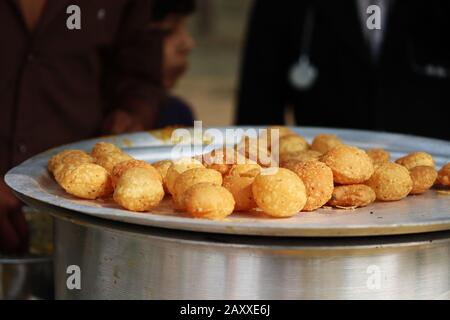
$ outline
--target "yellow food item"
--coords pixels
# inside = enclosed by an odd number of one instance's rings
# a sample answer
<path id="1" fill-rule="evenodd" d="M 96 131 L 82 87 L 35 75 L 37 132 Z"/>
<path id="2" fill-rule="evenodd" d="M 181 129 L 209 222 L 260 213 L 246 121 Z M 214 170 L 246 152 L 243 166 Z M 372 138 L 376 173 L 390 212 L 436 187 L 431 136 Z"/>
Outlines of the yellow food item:
<path id="1" fill-rule="evenodd" d="M 218 171 L 223 175 L 229 174 L 229 171 L 233 165 L 240 163 L 240 164 L 251 163 L 251 161 L 247 159 L 241 154 L 237 150 L 230 148 L 224 148 L 222 149 L 216 149 L 209 153 L 202 156 L 202 163 L 206 168 L 211 169 Z"/>
<path id="2" fill-rule="evenodd" d="M 60 173 L 69 167 L 76 167 L 82 164 L 89 163 L 94 163 L 94 159 L 90 155 L 85 152 L 81 150 L 65 150 L 55 155 L 49 160 L 48 165 L 48 169 L 54 176 L 57 181 L 58 181 L 60 177 Z"/>
<path id="3" fill-rule="evenodd" d="M 371 187 L 376 193 L 377 200 L 384 201 L 396 201 L 405 198 L 409 194 L 413 187 L 413 182 L 409 173 L 408 169 L 398 164 L 392 163 L 387 163 L 378 167 L 372 176 L 365 184 Z"/>
<path id="4" fill-rule="evenodd" d="M 244 158 L 248 159 L 252 162 L 257 163 L 263 167 L 268 167 L 272 166 L 278 162 L 273 158 L 270 151 L 270 147 L 266 139 L 247 137 L 246 135 L 238 145 L 236 145 L 236 149 Z"/>
<path id="5" fill-rule="evenodd" d="M 201 183 L 208 183 L 221 186 L 222 184 L 222 177 L 221 173 L 217 171 L 212 169 L 200 168 L 193 168 L 195 169 L 190 169 L 180 174 L 176 180 L 174 187 L 174 191 L 173 198 L 176 209 L 182 210 L 185 208 L 184 199 L 185 194 L 188 189 L 196 184 Z"/>
<path id="6" fill-rule="evenodd" d="M 378 167 L 378 166 L 388 162 L 390 162 L 390 157 L 391 157 L 389 152 L 383 149 L 369 149 L 371 150 L 367 150 L 366 152 L 371 159 L 373 163 L 374 167 Z"/>
<path id="7" fill-rule="evenodd" d="M 235 203 L 235 211 L 248 211 L 253 209 L 257 207 L 257 205 L 253 198 L 252 187 L 253 182 L 255 178 L 248 176 L 241 176 L 237 174 L 233 174 L 225 177 L 223 181 L 223 185 L 233 196 Z M 244 175 L 248 173 L 249 172 L 245 172 Z"/>
<path id="8" fill-rule="evenodd" d="M 292 161 L 301 161 L 303 162 L 311 160 L 317 160 L 317 162 L 322 155 L 320 152 L 312 150 L 307 150 L 305 151 L 296 152 L 280 155 L 280 166 L 283 167 L 289 162 Z"/>
<path id="9" fill-rule="evenodd" d="M 158 170 L 157 170 L 150 164 L 144 161 L 132 159 L 132 160 L 123 161 L 118 164 L 113 168 L 111 176 L 112 182 L 113 187 L 115 187 L 120 177 L 128 170 L 132 168 L 145 168 L 147 169 L 154 174 L 155 178 L 156 178 L 162 182 L 162 178 Z"/>
<path id="10" fill-rule="evenodd" d="M 289 169 L 298 175 L 304 183 L 306 189 L 307 201 L 302 211 L 313 211 L 325 205 L 330 199 L 334 190 L 333 175 L 332 171 L 328 166 L 321 162 L 313 160 L 310 161 L 293 163 Z"/>
<path id="11" fill-rule="evenodd" d="M 290 217 L 301 211 L 305 206 L 307 199 L 305 186 L 301 179 L 296 174 L 289 170 L 283 168 L 279 168 L 272 174 L 261 174 L 256 177 L 253 183 L 252 188 L 253 196 L 259 208 L 269 215 L 275 217 Z"/>
<path id="12" fill-rule="evenodd" d="M 431 188 L 434 184 L 437 178 L 438 174 L 434 168 L 429 166 L 417 166 L 410 170 L 410 175 L 413 183 L 413 187 L 409 194 L 420 194 L 424 193 Z"/>
<path id="13" fill-rule="evenodd" d="M 278 147 L 279 157 L 281 158 L 286 155 L 290 154 L 295 153 L 306 151 L 309 149 L 309 145 L 307 141 L 302 137 L 298 135 L 292 134 L 280 138 L 279 141 Z M 274 151 L 272 148 L 272 153 L 273 155 Z"/>
<path id="14" fill-rule="evenodd" d="M 371 159 L 364 151 L 358 148 L 342 145 L 332 149 L 324 155 L 320 160 L 333 170 L 334 181 L 339 184 L 359 184 L 368 180 L 372 175 L 374 171 L 374 167 Z"/>
<path id="15" fill-rule="evenodd" d="M 104 168 L 98 165 L 91 163 L 80 164 L 80 165 L 63 170 L 59 179 L 58 178 L 60 184 L 65 190 L 68 193 L 83 199 L 90 199 L 92 200 L 108 196 L 112 193 L 113 189 L 112 188 L 110 176 Z"/>
<path id="16" fill-rule="evenodd" d="M 343 143 L 336 135 L 326 134 L 321 134 L 316 136 L 313 140 L 311 147 L 312 150 L 319 152 L 322 154 L 326 153 L 332 149 L 338 146 L 343 145 Z"/>
<path id="17" fill-rule="evenodd" d="M 356 185 L 335 186 L 332 196 L 328 204 L 332 206 L 339 207 L 348 207 L 353 208 L 366 206 L 372 203 L 376 200 L 376 195 L 374 191 L 371 187 L 361 184 Z"/>
<path id="18" fill-rule="evenodd" d="M 261 171 L 262 170 L 261 166 L 255 163 L 254 164 L 248 163 L 250 164 L 239 164 L 232 166 L 232 167 L 229 172 L 229 175 L 236 176 L 256 177 Z"/>
<path id="19" fill-rule="evenodd" d="M 180 174 L 190 169 L 199 168 L 204 168 L 201 162 L 197 160 L 189 158 L 186 158 L 174 161 L 172 165 L 168 169 L 165 181 L 166 187 L 170 194 L 174 195 L 175 191 L 175 184 L 176 180 Z"/>
<path id="20" fill-rule="evenodd" d="M 444 166 L 443 166 L 441 170 L 439 171 L 437 180 L 438 184 L 445 186 L 450 186 L 450 163 L 449 163 Z"/>
<path id="21" fill-rule="evenodd" d="M 108 154 L 113 153 L 122 153 L 122 150 L 118 147 L 111 143 L 104 142 L 100 142 L 96 144 L 95 145 L 91 152 L 92 157 L 97 158 L 102 157 Z"/>
<path id="22" fill-rule="evenodd" d="M 135 167 L 128 170 L 118 179 L 113 198 L 121 206 L 131 211 L 142 212 L 148 211 L 159 205 L 164 196 L 164 190 L 161 181 L 155 177 L 154 173 L 146 168 Z"/>
<path id="23" fill-rule="evenodd" d="M 409 170 L 413 169 L 414 167 L 421 166 L 428 166 L 434 168 L 435 168 L 435 164 L 434 160 L 430 154 L 423 152 L 415 152 L 398 159 L 395 162 L 405 167 Z"/>
<path id="24" fill-rule="evenodd" d="M 221 186 L 214 185 L 209 183 L 199 183 L 189 188 L 186 192 L 184 200 L 187 212 L 194 217 L 215 220 L 222 220 L 233 213 L 235 202 L 232 195 L 228 190 Z"/>
<path id="25" fill-rule="evenodd" d="M 163 161 L 159 161 L 152 164 L 155 169 L 158 170 L 158 171 L 162 178 L 163 182 L 164 191 L 167 193 L 169 193 L 169 192 L 166 185 L 166 178 L 168 170 L 173 163 L 173 161 L 171 160 L 161 160 Z"/>

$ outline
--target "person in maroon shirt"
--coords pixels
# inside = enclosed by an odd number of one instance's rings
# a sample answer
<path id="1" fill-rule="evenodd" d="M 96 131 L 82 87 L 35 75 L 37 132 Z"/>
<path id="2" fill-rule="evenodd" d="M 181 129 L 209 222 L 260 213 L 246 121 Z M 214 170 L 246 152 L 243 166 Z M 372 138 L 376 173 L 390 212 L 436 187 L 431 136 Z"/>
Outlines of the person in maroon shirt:
<path id="1" fill-rule="evenodd" d="M 0 251 L 7 252 L 25 251 L 27 247 L 27 227 L 20 209 L 20 204 L 4 184 L 3 177 L 7 170 L 33 155 L 55 146 L 107 133 L 115 134 L 152 128 L 156 125 L 160 108 L 166 98 L 162 77 L 162 43 L 163 33 L 157 28 L 150 28 L 152 0 L 0 0 L 0 174 Z M 79 29 L 68 28 L 68 19 L 74 19 L 73 5 L 79 7 Z"/>

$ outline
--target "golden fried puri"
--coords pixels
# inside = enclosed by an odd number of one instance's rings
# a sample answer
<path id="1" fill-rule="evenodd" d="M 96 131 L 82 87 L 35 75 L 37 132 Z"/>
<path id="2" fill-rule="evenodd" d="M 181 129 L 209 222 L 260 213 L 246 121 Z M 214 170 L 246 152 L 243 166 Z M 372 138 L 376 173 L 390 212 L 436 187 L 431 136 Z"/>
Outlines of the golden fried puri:
<path id="1" fill-rule="evenodd" d="M 349 207 L 353 208 L 366 206 L 372 203 L 376 200 L 376 195 L 373 189 L 366 185 L 360 184 L 354 185 L 336 186 L 333 191 L 332 196 L 328 204 L 332 206 L 339 207 Z"/>
<path id="2" fill-rule="evenodd" d="M 166 175 L 165 184 L 170 194 L 174 196 L 175 190 L 175 184 L 176 180 L 180 174 L 190 169 L 199 168 L 204 168 L 201 162 L 195 159 L 185 158 L 174 161 L 173 160 L 173 164 L 169 168 Z"/>
<path id="3" fill-rule="evenodd" d="M 313 160 L 310 161 L 293 163 L 289 169 L 298 175 L 304 183 L 306 189 L 307 201 L 302 211 L 313 211 L 325 205 L 331 197 L 334 187 L 332 170 L 328 166 L 321 162 Z"/>
<path id="4" fill-rule="evenodd" d="M 317 135 L 313 140 L 311 147 L 312 150 L 319 152 L 322 154 L 326 153 L 332 149 L 343 144 L 343 143 L 336 135 L 326 134 L 320 134 L 322 135 Z"/>
<path id="5" fill-rule="evenodd" d="M 372 175 L 374 171 L 374 167 L 371 159 L 364 151 L 358 148 L 342 145 L 332 149 L 324 155 L 320 160 L 333 170 L 334 181 L 339 184 L 358 184 L 367 181 Z"/>
<path id="6" fill-rule="evenodd" d="M 252 190 L 252 185 L 255 178 L 248 176 L 242 176 L 237 174 L 225 176 L 223 182 L 223 186 L 232 194 L 235 201 L 235 211 L 248 211 L 257 207 L 256 203 L 254 200 Z M 245 172 L 244 175 L 248 173 L 249 172 Z"/>
<path id="7" fill-rule="evenodd" d="M 233 213 L 235 203 L 232 195 L 228 190 L 221 186 L 214 185 L 209 183 L 199 183 L 191 187 L 187 190 L 184 198 L 184 202 L 188 213 L 197 218 L 202 218 L 214 220 L 222 220 Z"/>
<path id="8" fill-rule="evenodd" d="M 365 184 L 371 187 L 376 193 L 377 200 L 384 201 L 396 201 L 405 198 L 409 194 L 413 187 L 413 182 L 410 176 L 408 169 L 396 163 L 386 163 L 377 168 L 372 176 Z"/>
<path id="9" fill-rule="evenodd" d="M 83 199 L 90 199 L 92 200 L 108 196 L 112 193 L 113 189 L 112 188 L 110 176 L 104 168 L 96 164 L 90 163 L 85 163 L 77 166 L 68 168 L 62 171 L 60 178 L 58 179 L 60 184 L 65 190 L 68 193 Z"/>
<path id="10" fill-rule="evenodd" d="M 274 164 L 276 159 L 272 157 L 267 140 L 259 138 L 254 138 L 245 136 L 240 143 L 236 145 L 236 149 L 244 158 L 248 159 L 252 162 L 257 163 L 264 167 L 268 167 Z"/>
<path id="11" fill-rule="evenodd" d="M 450 186 L 450 163 L 449 163 L 442 167 L 438 174 L 437 183 L 444 186 Z"/>
<path id="12" fill-rule="evenodd" d="M 132 159 L 133 160 L 129 160 L 121 162 L 115 166 L 114 167 L 111 175 L 112 183 L 113 187 L 115 187 L 120 177 L 128 170 L 132 168 L 145 168 L 147 169 L 154 174 L 155 178 L 156 178 L 162 182 L 162 178 L 158 170 L 157 170 L 150 164 L 144 161 Z"/>
<path id="13" fill-rule="evenodd" d="M 173 201 L 176 209 L 182 210 L 185 208 L 184 199 L 185 194 L 188 189 L 194 185 L 200 183 L 209 183 L 215 185 L 222 185 L 222 177 L 221 173 L 217 171 L 212 169 L 202 168 L 194 168 L 186 171 L 180 174 L 176 180 L 174 187 Z"/>
<path id="14" fill-rule="evenodd" d="M 118 204 L 126 209 L 133 211 L 140 212 L 148 211 L 155 207 L 160 203 L 164 196 L 164 190 L 161 181 L 156 177 L 152 171 L 145 168 L 135 167 L 128 170 L 118 179 L 113 198 Z"/>
<path id="15" fill-rule="evenodd" d="M 171 160 L 161 160 L 163 161 L 159 161 L 152 164 L 155 169 L 158 170 L 158 171 L 161 176 L 163 181 L 163 185 L 165 193 L 169 193 L 166 184 L 166 178 L 168 170 L 173 163 L 173 161 Z"/>
<path id="16" fill-rule="evenodd" d="M 214 150 L 209 153 L 202 156 L 202 163 L 206 168 L 211 169 L 218 171 L 223 175 L 228 174 L 232 166 L 238 163 L 249 163 L 251 162 L 236 150 L 231 148 L 223 148 Z"/>
<path id="17" fill-rule="evenodd" d="M 405 167 L 409 170 L 413 169 L 414 167 L 421 166 L 427 166 L 435 168 L 435 164 L 434 160 L 430 154 L 423 152 L 415 152 L 398 159 L 395 162 Z"/>
<path id="18" fill-rule="evenodd" d="M 237 176 L 251 177 L 255 177 L 260 173 L 262 168 L 258 164 L 254 163 L 250 163 L 248 164 L 241 164 L 233 165 L 231 169 L 230 170 L 228 175 Z"/>
<path id="19" fill-rule="evenodd" d="M 387 151 L 383 149 L 371 149 L 367 151 L 366 152 L 371 159 L 373 163 L 374 167 L 378 167 L 378 166 L 388 162 L 390 162 L 390 153 Z"/>
<path id="20" fill-rule="evenodd" d="M 63 172 L 69 168 L 74 168 L 82 164 L 90 163 L 94 163 L 94 159 L 90 155 L 83 151 L 79 150 L 66 150 L 55 155 L 49 160 L 48 165 L 48 169 L 54 176 L 57 181 L 59 181 Z"/>
<path id="21" fill-rule="evenodd" d="M 95 145 L 91 153 L 92 156 L 97 164 L 105 168 L 108 172 L 108 173 L 112 174 L 113 168 L 118 164 L 125 161 L 134 159 L 129 155 L 123 152 L 121 149 L 110 143 L 100 142 Z"/>
<path id="22" fill-rule="evenodd" d="M 280 138 L 279 141 L 278 147 L 279 157 L 281 158 L 285 155 L 301 152 L 305 151 L 309 149 L 309 145 L 307 141 L 302 137 L 298 135 L 292 134 Z M 273 148 L 272 150 L 272 154 L 274 152 Z"/>
<path id="23" fill-rule="evenodd" d="M 305 186 L 303 182 L 296 174 L 289 170 L 282 168 L 273 170 L 276 171 L 270 174 L 261 174 L 256 177 L 253 183 L 252 188 L 253 197 L 259 208 L 269 215 L 275 217 L 290 217 L 301 211 L 304 207 L 307 199 Z"/>
<path id="24" fill-rule="evenodd" d="M 420 194 L 424 193 L 431 188 L 434 184 L 437 178 L 438 174 L 434 168 L 429 166 L 417 166 L 410 170 L 410 175 L 413 182 L 413 187 L 409 194 Z"/>
<path id="25" fill-rule="evenodd" d="M 308 150 L 304 151 L 296 152 L 280 155 L 280 166 L 283 166 L 282 167 L 288 162 L 293 160 L 294 161 L 303 161 L 303 162 L 311 160 L 319 160 L 322 154 L 319 152 L 312 150 Z"/>
<path id="26" fill-rule="evenodd" d="M 97 158 L 102 157 L 110 153 L 121 153 L 122 151 L 120 148 L 111 143 L 103 142 L 98 142 L 93 148 L 91 152 L 92 157 Z"/>

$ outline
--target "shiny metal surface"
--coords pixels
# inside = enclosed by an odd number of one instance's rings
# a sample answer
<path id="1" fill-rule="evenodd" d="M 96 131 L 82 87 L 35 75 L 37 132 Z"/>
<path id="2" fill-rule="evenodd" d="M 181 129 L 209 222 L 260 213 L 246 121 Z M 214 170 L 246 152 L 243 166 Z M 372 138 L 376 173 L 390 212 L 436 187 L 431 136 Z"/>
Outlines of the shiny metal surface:
<path id="1" fill-rule="evenodd" d="M 171 157 L 172 147 L 165 142 L 148 133 L 138 133 L 108 138 L 101 138 L 60 147 L 37 156 L 10 171 L 6 176 L 6 181 L 18 194 L 35 199 L 41 202 L 97 217 L 134 224 L 172 229 L 230 234 L 275 236 L 286 237 L 333 237 L 387 235 L 450 230 L 450 196 L 440 195 L 433 189 L 424 195 L 411 197 L 398 202 L 378 203 L 352 211 L 329 209 L 322 209 L 312 213 L 301 213 L 289 219 L 270 219 L 254 213 L 244 214 L 234 214 L 226 221 L 209 221 L 187 217 L 173 210 L 170 200 L 166 200 L 150 214 L 139 214 L 120 209 L 112 200 L 94 202 L 76 199 L 65 193 L 49 175 L 46 168 L 49 157 L 56 152 L 66 149 L 82 149 L 89 150 L 98 141 L 112 141 L 136 157 L 150 162 Z M 450 142 L 404 135 L 351 130 L 316 128 L 292 128 L 310 140 L 319 133 L 335 133 L 347 143 L 364 148 L 383 148 L 389 150 L 395 158 L 410 152 L 419 150 L 431 153 L 439 166 L 450 161 Z M 213 141 L 219 144 L 224 141 Z"/>
<path id="2" fill-rule="evenodd" d="M 39 257 L 35 256 L 15 257 L 10 257 L 0 256 L 0 300 L 12 300 L 35 299 L 54 299 L 53 276 L 53 261 L 52 257 Z"/>
<path id="3" fill-rule="evenodd" d="M 179 232 L 160 229 L 127 226 L 59 212 L 56 221 L 56 263 L 55 267 L 56 299 L 287 299 L 450 299 L 450 233 L 430 233 L 425 235 L 350 239 L 292 239 L 233 236 Z M 81 290 L 69 290 L 65 284 L 68 278 L 67 269 L 69 265 L 78 265 L 81 271 Z"/>

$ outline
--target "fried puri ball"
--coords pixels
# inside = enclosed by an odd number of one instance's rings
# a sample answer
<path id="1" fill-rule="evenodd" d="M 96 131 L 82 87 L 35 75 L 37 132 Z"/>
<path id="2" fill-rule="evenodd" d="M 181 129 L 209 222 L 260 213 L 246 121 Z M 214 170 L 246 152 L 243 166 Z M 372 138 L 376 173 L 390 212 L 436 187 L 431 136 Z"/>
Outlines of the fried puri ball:
<path id="1" fill-rule="evenodd" d="M 92 200 L 108 196 L 112 193 L 113 189 L 112 188 L 110 176 L 104 168 L 96 164 L 90 163 L 85 163 L 77 166 L 69 168 L 63 171 L 59 182 L 66 192 L 79 198 Z"/>
<path id="2" fill-rule="evenodd" d="M 267 146 L 270 151 L 272 144 L 272 142 L 278 141 L 279 139 L 289 135 L 294 135 L 296 134 L 292 130 L 287 127 L 281 126 L 272 126 L 265 129 L 264 128 L 259 136 L 259 139 L 265 139 L 267 142 Z"/>
<path id="3" fill-rule="evenodd" d="M 223 175 L 229 174 L 229 171 L 234 164 L 241 163 L 246 163 L 250 160 L 247 159 L 241 154 L 236 150 L 231 148 L 224 148 L 220 149 L 216 149 L 202 156 L 202 163 L 206 168 L 211 169 L 218 171 Z"/>
<path id="4" fill-rule="evenodd" d="M 371 178 L 364 183 L 375 191 L 377 200 L 384 201 L 396 201 L 405 198 L 409 194 L 413 187 L 413 183 L 409 171 L 405 167 L 395 163 L 386 163 L 377 168 Z"/>
<path id="5" fill-rule="evenodd" d="M 311 147 L 312 150 L 319 152 L 322 154 L 326 153 L 332 149 L 343 144 L 343 143 L 336 135 L 326 134 L 320 134 L 322 135 L 317 135 L 313 140 Z"/>
<path id="6" fill-rule="evenodd" d="M 371 159 L 364 151 L 358 148 L 342 145 L 332 149 L 324 155 L 320 160 L 333 170 L 334 181 L 339 184 L 358 184 L 367 181 L 372 175 L 374 171 L 374 167 Z"/>
<path id="7" fill-rule="evenodd" d="M 333 172 L 327 165 L 321 162 L 313 160 L 305 162 L 297 162 L 296 164 L 292 164 L 290 170 L 297 174 L 300 177 L 304 184 L 306 189 L 307 201 L 302 211 L 313 211 L 325 205 L 330 199 L 334 189 Z"/>
<path id="8" fill-rule="evenodd" d="M 282 163 L 287 162 L 291 160 L 300 161 L 319 160 L 319 159 L 322 155 L 320 152 L 312 150 L 307 150 L 303 151 L 288 153 L 280 155 L 280 162 Z"/>
<path id="9" fill-rule="evenodd" d="M 285 155 L 300 152 L 305 151 L 309 149 L 309 145 L 307 141 L 302 137 L 298 135 L 292 134 L 280 138 L 278 144 L 279 150 L 278 150 L 280 158 L 282 158 L 284 154 Z M 273 153 L 273 148 L 272 151 Z"/>
<path id="10" fill-rule="evenodd" d="M 131 211 L 142 212 L 148 211 L 155 207 L 160 203 L 164 196 L 164 190 L 161 181 L 156 177 L 152 171 L 147 168 L 135 167 L 128 170 L 118 179 L 113 198 L 122 207 Z"/>
<path id="11" fill-rule="evenodd" d="M 276 159 L 272 157 L 267 140 L 259 138 L 254 138 L 245 136 L 240 143 L 236 145 L 236 149 L 238 153 L 244 156 L 244 158 L 248 159 L 253 162 L 257 163 L 264 167 L 269 167 L 274 164 Z"/>
<path id="12" fill-rule="evenodd" d="M 395 162 L 405 167 L 409 170 L 413 169 L 414 167 L 421 166 L 427 166 L 435 168 L 435 164 L 434 160 L 430 154 L 423 152 L 415 152 L 398 159 Z"/>
<path id="13" fill-rule="evenodd" d="M 91 152 L 92 157 L 97 158 L 102 157 L 110 153 L 121 153 L 122 151 L 120 148 L 111 143 L 104 142 L 103 142 L 96 143 Z"/>
<path id="14" fill-rule="evenodd" d="M 333 191 L 332 196 L 328 204 L 335 207 L 351 207 L 353 208 L 366 206 L 372 203 L 376 200 L 376 195 L 373 189 L 366 185 L 360 184 L 352 185 L 336 186 Z"/>
<path id="15" fill-rule="evenodd" d="M 132 159 L 133 160 L 129 160 L 121 162 L 115 166 L 114 167 L 112 171 L 111 178 L 113 187 L 117 186 L 117 182 L 122 175 L 128 170 L 132 168 L 145 168 L 152 172 L 154 176 L 162 182 L 163 181 L 161 176 L 158 170 L 157 170 L 150 164 L 144 161 Z"/>
<path id="16" fill-rule="evenodd" d="M 166 178 L 168 170 L 173 163 L 173 161 L 171 160 L 161 160 L 163 161 L 159 161 L 152 164 L 155 169 L 158 170 L 158 171 L 162 178 L 163 182 L 164 191 L 167 193 L 169 193 L 166 185 Z"/>
<path id="17" fill-rule="evenodd" d="M 410 194 L 420 194 L 424 193 L 431 188 L 434 184 L 437 178 L 438 174 L 434 168 L 429 166 L 417 166 L 410 170 L 410 174 L 413 184 L 412 191 L 411 189 Z"/>
<path id="18" fill-rule="evenodd" d="M 221 220 L 232 214 L 234 210 L 235 202 L 233 196 L 226 188 L 208 183 L 199 183 L 189 188 L 186 192 L 184 199 L 186 207 L 186 211 L 194 217 L 215 220 Z"/>
<path id="19" fill-rule="evenodd" d="M 66 150 L 55 155 L 49 160 L 48 165 L 48 169 L 54 176 L 57 181 L 60 179 L 63 172 L 70 167 L 73 168 L 78 166 L 82 164 L 90 163 L 94 163 L 94 159 L 90 155 L 83 151 L 79 150 Z"/>
<path id="20" fill-rule="evenodd" d="M 110 153 L 106 155 L 96 158 L 95 159 L 96 163 L 101 166 L 104 167 L 111 175 L 115 166 L 122 162 L 132 160 L 134 159 L 126 153 Z"/>
<path id="21" fill-rule="evenodd" d="M 444 186 L 450 186 L 450 163 L 448 163 L 440 170 L 438 174 L 437 183 Z"/>
<path id="22" fill-rule="evenodd" d="M 230 170 L 228 175 L 234 176 L 255 177 L 261 172 L 261 166 L 255 163 L 249 163 L 247 164 L 241 164 L 233 165 L 231 169 Z"/>
<path id="23" fill-rule="evenodd" d="M 199 183 L 209 183 L 215 185 L 222 185 L 222 177 L 221 173 L 217 171 L 212 169 L 202 168 L 194 168 L 183 172 L 177 178 L 174 186 L 174 190 L 173 199 L 176 209 L 182 210 L 185 208 L 184 199 L 185 194 L 188 189 L 192 186 Z"/>
<path id="24" fill-rule="evenodd" d="M 256 177 L 252 185 L 252 191 L 254 199 L 258 206 L 260 208 L 266 213 L 271 216 L 280 218 L 285 217 L 290 217 L 301 211 L 305 206 L 307 199 L 305 186 L 302 180 L 293 172 L 284 168 L 280 168 L 269 174 L 261 174 Z"/>
<path id="25" fill-rule="evenodd" d="M 374 165 L 374 167 L 378 167 L 378 166 L 388 162 L 390 162 L 390 153 L 387 151 L 383 149 L 369 149 L 371 150 L 367 150 L 366 152 L 371 159 Z"/>
<path id="26" fill-rule="evenodd" d="M 255 177 L 245 176 L 249 172 L 244 172 L 244 176 L 237 174 L 225 176 L 223 182 L 223 186 L 232 194 L 235 201 L 235 211 L 248 211 L 258 207 L 253 197 L 252 186 Z"/>
<path id="27" fill-rule="evenodd" d="M 189 158 L 183 158 L 172 162 L 173 163 L 169 168 L 166 175 L 165 184 L 170 194 L 173 195 L 175 194 L 175 184 L 176 180 L 180 174 L 190 169 L 199 168 L 204 168 L 201 162 L 197 160 Z"/>

